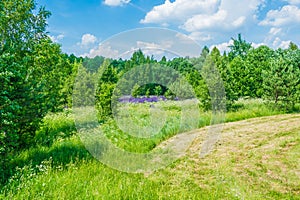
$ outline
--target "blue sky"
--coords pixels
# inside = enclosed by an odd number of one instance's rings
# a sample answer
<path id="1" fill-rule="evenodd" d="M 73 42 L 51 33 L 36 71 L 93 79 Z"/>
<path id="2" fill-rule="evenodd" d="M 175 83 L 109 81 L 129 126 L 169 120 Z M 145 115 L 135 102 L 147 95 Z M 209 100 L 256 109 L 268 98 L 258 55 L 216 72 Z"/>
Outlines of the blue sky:
<path id="1" fill-rule="evenodd" d="M 300 42 L 300 0 L 190 0 L 76 0 L 37 0 L 38 4 L 46 7 L 52 14 L 48 21 L 48 32 L 53 41 L 60 43 L 64 52 L 69 53 L 73 53 L 78 56 L 88 56 L 92 57 L 99 54 L 103 54 L 103 49 L 99 50 L 101 45 L 109 38 L 122 32 L 138 28 L 157 27 L 177 31 L 188 36 L 202 46 L 206 45 L 211 48 L 216 45 L 221 51 L 226 50 L 227 46 L 231 43 L 231 37 L 236 37 L 239 32 L 246 40 L 252 42 L 254 47 L 265 44 L 275 49 L 280 47 L 285 49 L 291 40 L 299 46 Z M 139 45 L 158 47 L 162 48 L 167 45 L 172 47 L 172 44 L 161 40 L 153 41 L 139 41 Z M 156 34 L 160 35 L 159 31 L 155 33 L 150 34 Z M 109 50 L 114 51 L 111 46 Z"/>

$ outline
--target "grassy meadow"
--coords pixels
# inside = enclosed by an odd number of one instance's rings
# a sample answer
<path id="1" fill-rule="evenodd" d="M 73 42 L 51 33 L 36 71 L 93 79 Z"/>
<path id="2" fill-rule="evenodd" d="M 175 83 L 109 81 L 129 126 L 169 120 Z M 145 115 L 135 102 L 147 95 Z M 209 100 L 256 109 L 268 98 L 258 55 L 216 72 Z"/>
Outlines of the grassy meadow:
<path id="1" fill-rule="evenodd" d="M 115 121 L 109 121 L 104 125 L 107 137 L 116 145 L 128 151 L 137 152 L 148 152 L 164 141 L 180 132 L 197 131 L 199 134 L 185 155 L 167 167 L 148 174 L 137 173 L 133 174 L 117 171 L 103 164 L 91 156 L 82 143 L 76 131 L 73 114 L 70 110 L 55 114 L 50 114 L 44 118 L 43 124 L 36 134 L 35 138 L 36 144 L 32 147 L 16 155 L 9 164 L 12 172 L 0 189 L 0 199 L 181 199 L 300 199 L 300 165 L 299 161 L 300 153 L 300 137 L 299 114 L 281 115 L 279 111 L 274 110 L 258 100 L 242 100 L 237 103 L 236 110 L 227 112 L 225 124 L 221 139 L 212 153 L 203 158 L 199 157 L 201 144 L 205 138 L 205 126 L 210 125 L 211 113 L 207 112 L 201 112 L 198 124 L 198 130 L 191 130 L 187 127 L 179 127 L 181 109 L 178 102 L 173 101 L 153 103 L 154 106 L 163 108 L 167 114 L 165 124 L 158 134 L 149 138 L 141 139 L 127 134 L 118 129 Z M 148 116 L 150 104 L 131 104 L 127 111 L 142 125 L 146 125 L 151 121 Z M 119 115 L 123 115 L 121 110 Z"/>

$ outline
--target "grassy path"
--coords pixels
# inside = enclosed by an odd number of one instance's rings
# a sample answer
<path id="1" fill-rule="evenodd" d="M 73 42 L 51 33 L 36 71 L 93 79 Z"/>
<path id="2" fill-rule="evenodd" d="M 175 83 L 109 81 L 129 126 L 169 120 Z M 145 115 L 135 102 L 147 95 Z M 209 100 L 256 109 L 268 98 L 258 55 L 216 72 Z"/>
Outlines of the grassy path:
<path id="1" fill-rule="evenodd" d="M 235 122 L 225 123 L 223 129 L 220 140 L 216 144 L 212 152 L 203 158 L 199 155 L 209 127 L 199 129 L 176 136 L 165 142 L 167 143 L 175 141 L 177 137 L 182 138 L 195 138 L 192 144 L 186 153 L 185 157 L 169 171 L 179 176 L 175 179 L 181 179 L 185 181 L 186 177 L 200 187 L 223 193 L 220 198 L 225 198 L 227 193 L 237 197 L 237 199 L 300 199 L 300 114 L 294 115 L 279 115 L 268 117 L 264 117 Z"/>

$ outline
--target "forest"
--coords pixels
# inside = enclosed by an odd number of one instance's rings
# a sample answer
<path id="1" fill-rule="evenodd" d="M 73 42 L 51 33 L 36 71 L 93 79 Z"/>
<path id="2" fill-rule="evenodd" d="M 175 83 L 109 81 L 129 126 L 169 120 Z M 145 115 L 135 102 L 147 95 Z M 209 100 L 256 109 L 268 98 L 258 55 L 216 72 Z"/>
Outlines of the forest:
<path id="1" fill-rule="evenodd" d="M 115 102 L 129 103 L 136 107 L 163 102 L 177 102 L 197 98 L 199 111 L 203 113 L 209 113 L 220 105 L 224 103 L 227 113 L 237 113 L 244 108 L 240 101 L 261 101 L 264 108 L 273 113 L 298 113 L 300 109 L 300 49 L 292 41 L 287 49 L 274 49 L 263 45 L 255 48 L 239 34 L 232 37 L 233 43 L 227 52 L 220 52 L 216 47 L 212 49 L 204 47 L 198 57 L 177 57 L 169 59 L 163 56 L 159 61 L 152 56 L 144 54 L 142 49 L 134 52 L 130 59 L 117 59 L 105 58 L 100 55 L 93 58 L 79 57 L 62 52 L 60 45 L 52 41 L 46 32 L 47 20 L 51 14 L 44 7 L 36 8 L 35 2 L 31 0 L 10 1 L 2 0 L 0 4 L 0 112 L 0 185 L 7 185 L 15 174 L 19 164 L 15 159 L 20 153 L 42 145 L 51 146 L 54 142 L 49 140 L 51 129 L 45 125 L 49 117 L 58 116 L 66 119 L 69 126 L 68 137 L 76 133 L 73 122 L 67 113 L 72 113 L 72 106 L 93 106 L 97 109 L 99 124 L 112 124 L 114 115 L 112 105 Z M 177 130 L 171 133 L 164 129 L 166 135 L 149 142 L 139 151 L 143 152 L 151 150 L 161 142 L 182 131 Z M 216 98 L 216 93 L 225 93 L 221 100 Z M 188 84 L 179 81 L 179 76 L 184 78 Z M 143 68 L 138 72 L 134 72 L 134 68 Z M 125 144 L 124 148 L 135 149 Z M 228 116 L 228 120 L 236 121 Z M 51 135 L 52 139 L 59 135 Z M 197 125 L 201 127 L 206 123 Z"/>

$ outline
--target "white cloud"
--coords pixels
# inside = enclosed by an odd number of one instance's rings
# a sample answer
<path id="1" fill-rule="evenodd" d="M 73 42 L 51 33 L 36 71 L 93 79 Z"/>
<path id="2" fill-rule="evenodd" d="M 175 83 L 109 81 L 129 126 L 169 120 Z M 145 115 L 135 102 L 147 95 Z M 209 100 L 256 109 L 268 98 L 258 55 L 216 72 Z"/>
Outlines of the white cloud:
<path id="1" fill-rule="evenodd" d="M 228 52 L 230 50 L 229 46 L 232 45 L 233 45 L 233 40 L 228 41 L 230 42 L 225 42 L 220 44 L 214 45 L 213 44 L 210 48 L 211 51 L 214 47 L 217 47 L 221 53 L 225 51 Z"/>
<path id="2" fill-rule="evenodd" d="M 272 27 L 269 32 L 269 34 L 274 35 L 279 35 L 277 34 L 281 33 L 282 29 L 280 28 Z"/>
<path id="3" fill-rule="evenodd" d="M 300 0 L 284 0 L 287 2 L 292 5 L 296 5 L 300 4 Z"/>
<path id="4" fill-rule="evenodd" d="M 130 3 L 130 0 L 104 0 L 104 4 L 110 6 L 119 6 Z"/>
<path id="5" fill-rule="evenodd" d="M 213 26 L 219 26 L 223 19 L 224 20 L 227 16 L 227 11 L 221 10 L 218 11 L 218 12 L 212 15 L 203 14 L 197 15 L 194 16 L 186 21 L 182 27 L 183 28 L 189 32 L 201 30 L 209 28 Z"/>
<path id="6" fill-rule="evenodd" d="M 110 44 L 108 43 L 104 44 L 99 44 L 99 46 L 90 50 L 89 53 L 86 53 L 80 56 L 84 57 L 88 57 L 92 58 L 98 55 L 98 56 L 102 56 L 108 58 L 118 59 L 119 57 L 119 51 L 112 48 Z"/>
<path id="7" fill-rule="evenodd" d="M 77 45 L 84 49 L 90 48 L 98 41 L 97 37 L 91 34 L 87 33 L 87 34 L 82 35 L 81 41 L 77 43 Z"/>
<path id="8" fill-rule="evenodd" d="M 211 45 L 214 40 L 224 41 L 225 37 L 230 37 L 236 34 L 238 31 L 243 34 L 249 34 L 249 31 L 260 31 L 257 25 L 270 26 L 269 32 L 265 32 L 266 36 L 263 41 L 251 44 L 253 47 L 257 47 L 261 45 L 268 45 L 282 48 L 286 47 L 289 41 L 279 41 L 275 39 L 278 37 L 282 37 L 286 36 L 288 30 L 296 25 L 300 24 L 300 8 L 296 5 L 300 4 L 300 0 L 282 0 L 290 3 L 276 10 L 269 10 L 264 20 L 259 21 L 259 16 L 263 13 L 262 8 L 268 8 L 269 2 L 265 0 L 248 0 L 247 2 L 239 0 L 175 0 L 171 2 L 171 0 L 166 0 L 165 2 L 152 8 L 141 21 L 141 23 L 156 23 L 162 25 L 176 25 L 180 28 L 186 31 L 188 36 L 200 44 Z M 228 50 L 228 42 L 220 43 L 214 42 L 221 51 Z M 285 38 L 283 39 L 287 40 L 290 38 Z"/>
<path id="9" fill-rule="evenodd" d="M 82 36 L 81 43 L 82 45 L 86 46 L 91 44 L 95 44 L 93 43 L 97 42 L 97 39 L 94 35 L 90 34 L 85 34 Z"/>
<path id="10" fill-rule="evenodd" d="M 249 0 L 246 6 L 244 1 L 236 0 L 222 0 L 219 7 L 217 11 L 212 14 L 208 13 L 201 13 L 190 18 L 184 23 L 183 28 L 188 31 L 195 31 L 211 29 L 226 30 L 232 30 L 242 26 L 246 23 L 247 19 L 248 20 L 254 19 L 254 15 L 258 8 L 263 2 L 263 0 Z"/>
<path id="11" fill-rule="evenodd" d="M 187 20 L 189 18 L 195 15 L 200 13 L 213 14 L 217 8 L 219 4 L 220 0 L 176 0 L 173 2 L 168 1 L 170 0 L 166 0 L 165 3 L 154 7 L 150 12 L 148 12 L 143 20 L 141 20 L 141 23 L 150 23 L 167 24 L 172 23 L 183 22 Z"/>
<path id="12" fill-rule="evenodd" d="M 264 5 L 265 0 L 248 0 L 246 5 L 244 1 L 236 0 L 176 0 L 170 3 L 170 0 L 166 0 L 163 4 L 156 6 L 149 12 L 146 15 L 141 21 L 141 23 L 156 23 L 162 25 L 167 25 L 174 24 L 188 32 L 190 37 L 196 41 L 203 42 L 214 39 L 214 33 L 218 32 L 235 30 L 243 26 L 249 22 L 255 21 L 255 17 L 254 17 L 260 6 Z"/>
<path id="13" fill-rule="evenodd" d="M 52 41 L 56 43 L 63 39 L 65 36 L 62 34 L 60 34 L 56 36 L 50 36 L 52 35 L 49 36 Z"/>
<path id="14" fill-rule="evenodd" d="M 268 12 L 266 18 L 258 24 L 265 26 L 281 27 L 287 25 L 300 23 L 300 10 L 297 6 L 293 5 L 285 5 L 287 6 L 283 6 L 280 10 L 272 10 Z"/>
<path id="15" fill-rule="evenodd" d="M 238 27 L 243 25 L 246 19 L 246 17 L 244 16 L 242 16 L 240 17 L 234 21 L 232 23 L 233 27 Z"/>
<path id="16" fill-rule="evenodd" d="M 261 46 L 266 45 L 265 43 L 251 43 L 251 45 L 253 48 L 257 48 Z"/>
<path id="17" fill-rule="evenodd" d="M 279 37 L 276 37 L 275 40 L 274 40 L 272 45 L 274 46 L 272 47 L 276 49 L 277 48 L 287 49 L 288 48 L 291 41 L 290 40 L 286 41 L 282 41 Z"/>
<path id="18" fill-rule="evenodd" d="M 204 42 L 209 41 L 213 39 L 211 35 L 209 34 L 207 34 L 203 32 L 192 32 L 192 33 L 188 35 L 192 40 L 198 41 L 202 41 Z"/>

